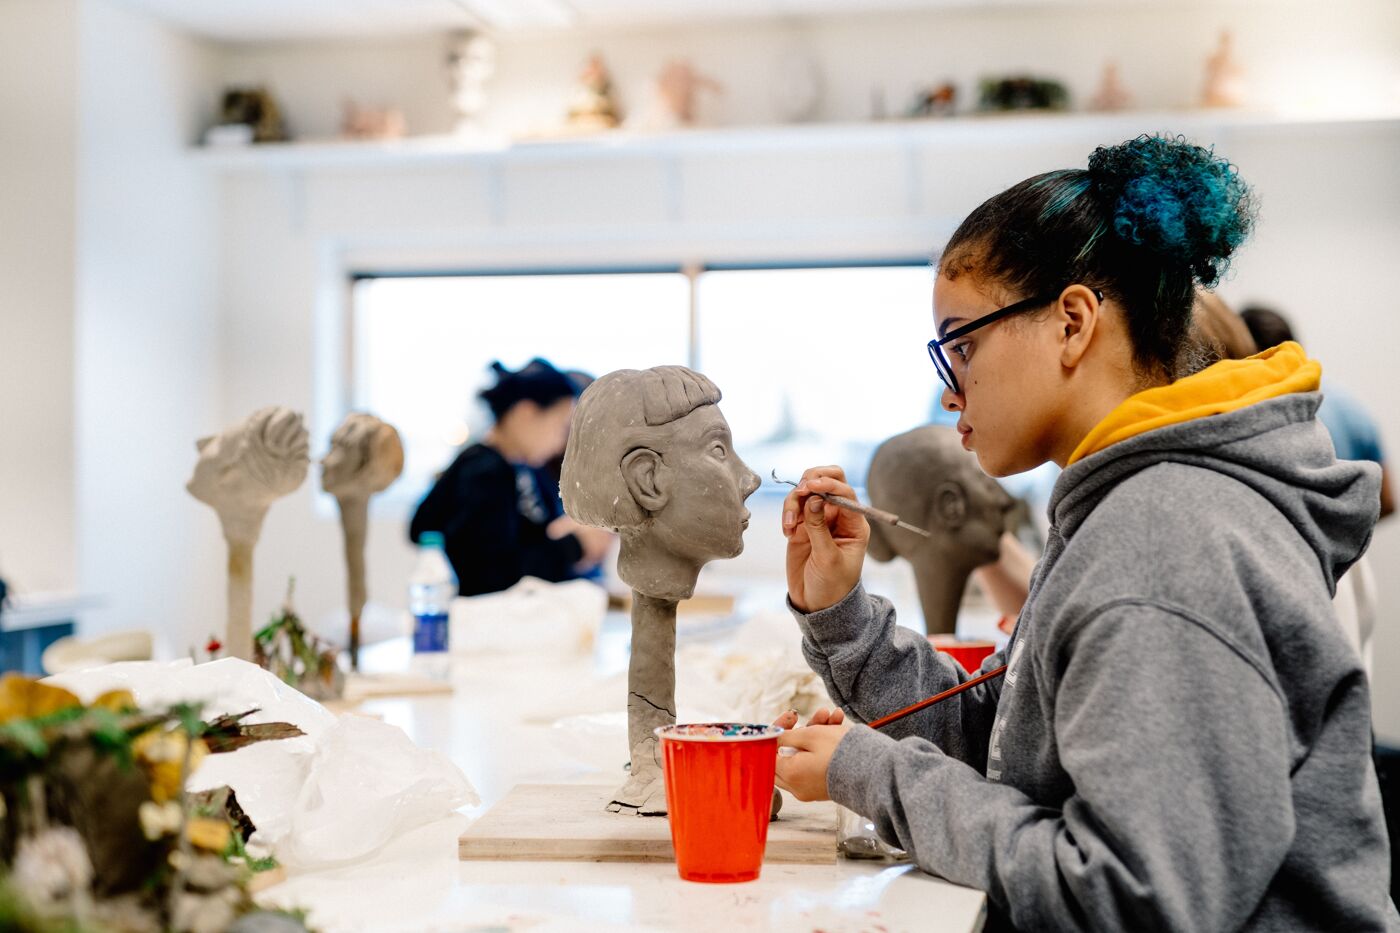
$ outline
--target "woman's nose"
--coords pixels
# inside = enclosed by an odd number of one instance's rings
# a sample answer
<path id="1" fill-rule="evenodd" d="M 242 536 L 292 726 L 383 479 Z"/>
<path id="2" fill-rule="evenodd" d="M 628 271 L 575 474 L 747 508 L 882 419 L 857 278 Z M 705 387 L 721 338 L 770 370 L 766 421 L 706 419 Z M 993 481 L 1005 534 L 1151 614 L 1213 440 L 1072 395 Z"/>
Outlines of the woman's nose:
<path id="1" fill-rule="evenodd" d="M 944 410 L 951 412 L 958 412 L 963 410 L 964 406 L 964 400 L 961 393 L 956 393 L 949 387 L 945 385 L 941 395 L 941 404 Z"/>

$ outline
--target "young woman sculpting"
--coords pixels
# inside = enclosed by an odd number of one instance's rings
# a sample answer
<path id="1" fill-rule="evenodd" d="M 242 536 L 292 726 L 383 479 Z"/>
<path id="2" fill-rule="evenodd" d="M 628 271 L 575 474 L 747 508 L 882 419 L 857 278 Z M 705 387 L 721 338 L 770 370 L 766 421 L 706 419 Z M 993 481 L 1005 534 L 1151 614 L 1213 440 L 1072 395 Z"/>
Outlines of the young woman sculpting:
<path id="1" fill-rule="evenodd" d="M 984 202 L 960 225 L 940 258 L 933 300 L 937 337 L 929 347 L 963 440 L 991 475 L 1009 475 L 1051 460 L 1063 468 L 1050 507 L 1050 536 L 1007 651 L 985 661 L 984 672 L 1009 663 L 1007 674 L 878 731 L 862 725 L 968 678 L 915 633 L 896 626 L 890 604 L 859 585 L 868 529 L 862 516 L 826 505 L 815 493 L 854 494 L 839 466 L 810 469 L 784 505 L 789 596 L 809 661 L 841 708 L 781 737 L 798 754 L 779 760 L 779 782 L 803 799 L 828 797 L 873 819 L 881 835 L 929 871 L 988 892 L 994 928 L 1118 930 L 1395 929 L 1400 923 L 1388 895 L 1389 858 L 1370 746 L 1370 697 L 1360 664 L 1340 633 L 1329 602 L 1336 580 L 1366 549 L 1377 514 L 1379 473 L 1373 466 L 1338 461 L 1316 413 L 1320 367 L 1294 343 L 1190 373 L 1190 313 L 1196 286 L 1214 286 L 1252 224 L 1251 194 L 1232 165 L 1183 140 L 1146 137 L 1094 152 L 1086 170 L 1055 171 L 1029 179 Z"/>

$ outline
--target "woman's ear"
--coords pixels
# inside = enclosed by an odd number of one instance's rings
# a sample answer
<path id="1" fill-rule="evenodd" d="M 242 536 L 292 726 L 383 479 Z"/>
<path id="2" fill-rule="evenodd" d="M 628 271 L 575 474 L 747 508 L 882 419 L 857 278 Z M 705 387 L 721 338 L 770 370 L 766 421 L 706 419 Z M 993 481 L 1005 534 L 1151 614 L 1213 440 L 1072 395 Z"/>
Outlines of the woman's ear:
<path id="1" fill-rule="evenodd" d="M 1081 284 L 1076 284 L 1068 287 L 1059 298 L 1060 317 L 1063 328 L 1062 334 L 1061 365 L 1067 368 L 1077 367 L 1084 357 L 1092 343 L 1102 311 L 1102 303 L 1091 289 Z"/>
<path id="2" fill-rule="evenodd" d="M 637 505 L 647 513 L 659 512 L 668 504 L 670 471 L 663 461 L 661 454 L 649 448 L 637 448 L 623 456 L 620 466 L 627 487 Z"/>

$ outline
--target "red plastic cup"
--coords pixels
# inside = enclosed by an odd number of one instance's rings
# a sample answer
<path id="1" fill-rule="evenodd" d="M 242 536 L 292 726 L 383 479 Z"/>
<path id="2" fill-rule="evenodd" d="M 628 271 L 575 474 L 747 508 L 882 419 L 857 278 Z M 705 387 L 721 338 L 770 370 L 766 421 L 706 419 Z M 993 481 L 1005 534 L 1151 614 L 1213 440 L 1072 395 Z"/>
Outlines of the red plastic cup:
<path id="1" fill-rule="evenodd" d="M 985 659 L 995 652 L 995 643 L 991 641 L 976 640 L 960 641 L 948 636 L 936 636 L 930 636 L 930 641 L 936 649 L 949 655 L 969 673 L 977 671 Z"/>
<path id="2" fill-rule="evenodd" d="M 667 795 L 670 828 L 679 876 L 687 881 L 723 883 L 750 881 L 759 877 L 768 832 L 775 773 L 779 727 L 738 723 L 708 723 L 665 726 L 654 730 L 660 741 Z"/>

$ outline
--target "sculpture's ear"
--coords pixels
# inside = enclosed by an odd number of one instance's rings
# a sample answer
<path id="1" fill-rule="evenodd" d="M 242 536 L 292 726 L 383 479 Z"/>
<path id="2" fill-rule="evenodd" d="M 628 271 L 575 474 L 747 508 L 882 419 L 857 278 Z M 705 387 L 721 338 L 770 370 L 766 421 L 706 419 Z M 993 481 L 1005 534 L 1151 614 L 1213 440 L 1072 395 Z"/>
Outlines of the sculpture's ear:
<path id="1" fill-rule="evenodd" d="M 878 523 L 869 522 L 869 539 L 866 552 L 875 560 L 881 562 L 887 562 L 893 559 L 895 555 L 888 541 L 884 530 Z"/>
<path id="2" fill-rule="evenodd" d="M 664 464 L 661 454 L 649 448 L 637 448 L 626 454 L 621 461 L 620 467 L 627 487 L 637 505 L 646 512 L 654 513 L 664 509 L 669 500 L 669 489 L 670 469 Z"/>
<path id="3" fill-rule="evenodd" d="M 953 481 L 947 481 L 940 484 L 935 491 L 934 500 L 934 512 L 940 524 L 948 530 L 955 531 L 961 528 L 967 519 L 968 506 L 965 492 L 961 484 Z"/>

